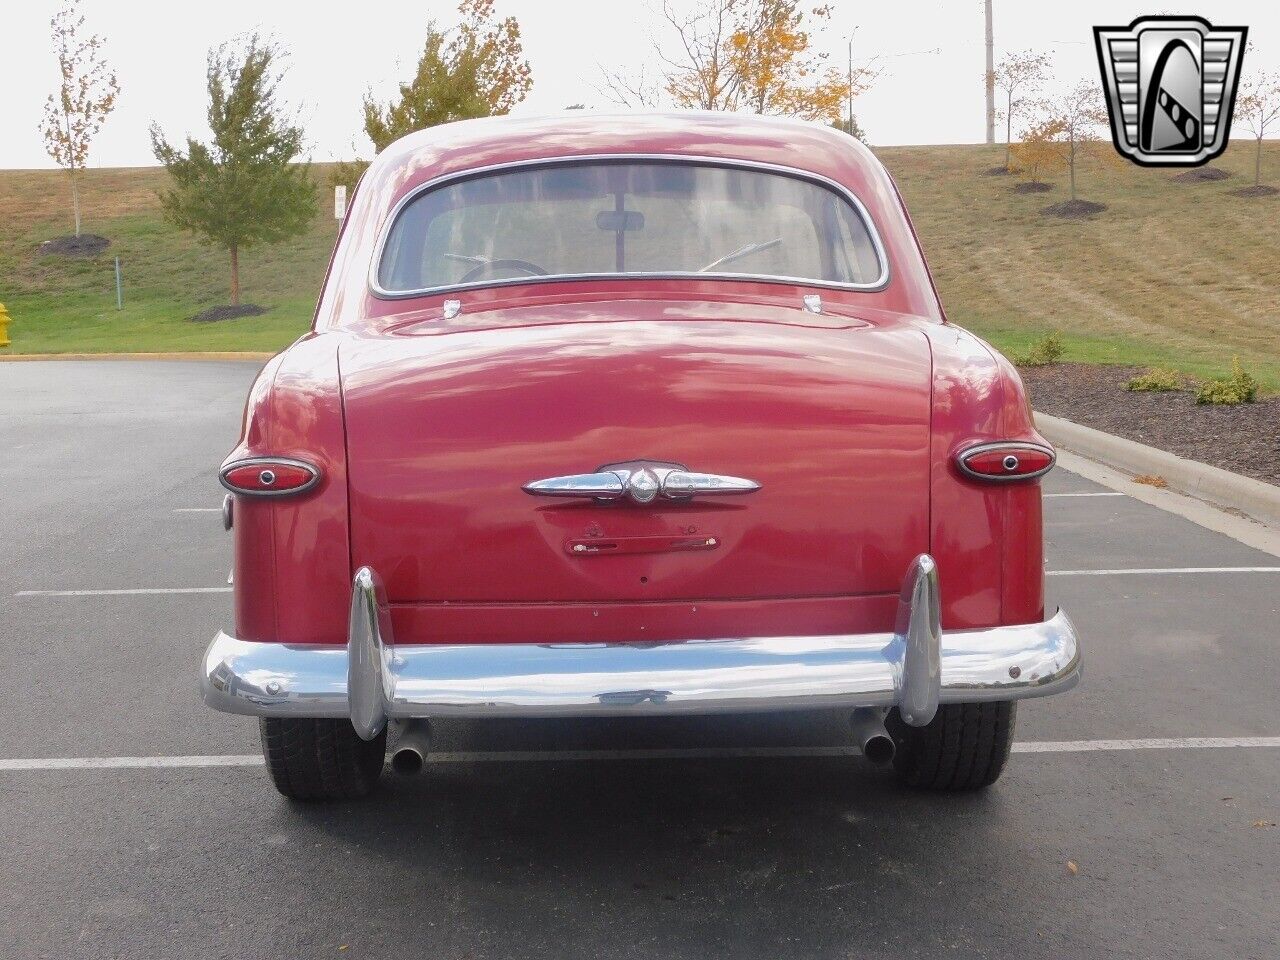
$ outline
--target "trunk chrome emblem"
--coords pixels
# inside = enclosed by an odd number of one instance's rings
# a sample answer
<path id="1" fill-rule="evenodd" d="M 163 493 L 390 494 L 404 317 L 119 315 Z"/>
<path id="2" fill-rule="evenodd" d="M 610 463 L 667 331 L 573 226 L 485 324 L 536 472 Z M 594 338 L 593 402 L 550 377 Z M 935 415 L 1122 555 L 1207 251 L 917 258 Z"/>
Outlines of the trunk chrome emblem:
<path id="1" fill-rule="evenodd" d="M 642 505 L 649 504 L 659 497 L 673 501 L 685 501 L 697 496 L 741 495 L 755 492 L 761 486 L 757 481 L 726 475 L 691 472 L 681 463 L 640 460 L 603 465 L 594 473 L 552 477 L 523 484 L 522 490 L 532 495 L 558 497 L 584 497 L 607 503 L 625 498 Z"/>

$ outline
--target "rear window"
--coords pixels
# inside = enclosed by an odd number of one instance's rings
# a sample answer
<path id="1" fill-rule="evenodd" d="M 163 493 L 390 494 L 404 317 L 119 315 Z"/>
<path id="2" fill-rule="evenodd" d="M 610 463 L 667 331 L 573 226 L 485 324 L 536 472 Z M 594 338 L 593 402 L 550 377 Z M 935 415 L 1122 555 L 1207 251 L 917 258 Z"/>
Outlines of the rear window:
<path id="1" fill-rule="evenodd" d="M 628 275 L 707 275 L 808 281 L 853 286 L 879 286 L 886 272 L 879 245 L 860 205 L 842 191 L 798 176 L 772 171 L 681 161 L 598 161 L 565 163 L 491 173 L 441 185 L 417 195 L 402 208 L 385 241 L 377 275 L 381 294 L 403 295 L 450 287 L 518 282 L 541 278 Z"/>

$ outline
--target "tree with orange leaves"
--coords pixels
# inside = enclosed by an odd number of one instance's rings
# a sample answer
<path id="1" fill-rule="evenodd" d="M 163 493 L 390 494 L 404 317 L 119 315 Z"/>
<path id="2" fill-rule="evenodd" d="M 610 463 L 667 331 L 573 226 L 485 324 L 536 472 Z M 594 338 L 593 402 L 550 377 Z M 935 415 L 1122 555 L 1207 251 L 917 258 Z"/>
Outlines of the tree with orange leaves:
<path id="1" fill-rule="evenodd" d="M 1011 145 L 1012 159 L 1010 165 L 1026 172 L 1032 183 L 1040 184 L 1044 182 L 1042 178 L 1046 172 L 1065 166 L 1059 143 L 1065 128 L 1061 118 L 1049 118 L 1034 122 L 1021 134 L 1020 141 Z"/>
<path id="2" fill-rule="evenodd" d="M 843 103 L 869 87 L 875 72 L 865 66 L 846 74 L 827 62 L 827 55 L 813 50 L 811 30 L 826 23 L 832 14 L 826 5 L 804 11 L 799 0 L 705 0 L 691 13 L 680 13 L 669 0 L 663 0 L 661 14 L 676 38 L 675 44 L 657 46 L 656 53 L 662 76 L 657 85 L 631 79 L 621 74 L 605 74 L 604 91 L 618 102 L 633 106 L 655 106 L 663 94 L 678 107 L 729 111 L 740 110 L 831 122 L 840 120 Z"/>
<path id="3" fill-rule="evenodd" d="M 50 21 L 53 42 L 59 65 L 60 81 L 58 90 L 47 99 L 40 128 L 49 155 L 69 173 L 76 236 L 81 235 L 81 216 L 78 175 L 86 164 L 92 142 L 115 105 L 120 89 L 114 72 L 102 56 L 103 38 L 95 34 L 82 39 L 81 34 L 86 20 L 79 12 L 79 0 L 71 0 Z"/>

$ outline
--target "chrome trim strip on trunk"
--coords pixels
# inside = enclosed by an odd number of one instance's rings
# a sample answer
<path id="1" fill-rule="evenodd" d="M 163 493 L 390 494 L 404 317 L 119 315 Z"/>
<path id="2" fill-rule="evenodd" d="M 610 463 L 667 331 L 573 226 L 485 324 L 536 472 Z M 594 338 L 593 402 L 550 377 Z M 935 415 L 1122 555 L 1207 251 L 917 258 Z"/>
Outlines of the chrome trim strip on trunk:
<path id="1" fill-rule="evenodd" d="M 220 632 L 206 651 L 201 680 L 202 694 L 207 704 L 222 711 L 261 716 L 350 717 L 362 737 L 374 737 L 387 720 L 427 717 L 510 717 L 700 714 L 823 708 L 898 707 L 907 723 L 925 725 L 943 703 L 1011 700 L 1051 695 L 1070 689 L 1079 681 L 1081 662 L 1078 636 L 1064 611 L 1041 623 L 944 632 L 939 629 L 937 563 L 924 554 L 907 571 L 895 632 L 829 636 L 714 639 L 667 643 L 463 644 L 392 645 L 388 610 L 376 574 L 366 567 L 357 572 L 353 594 L 351 635 L 347 646 L 297 645 L 243 641 Z"/>

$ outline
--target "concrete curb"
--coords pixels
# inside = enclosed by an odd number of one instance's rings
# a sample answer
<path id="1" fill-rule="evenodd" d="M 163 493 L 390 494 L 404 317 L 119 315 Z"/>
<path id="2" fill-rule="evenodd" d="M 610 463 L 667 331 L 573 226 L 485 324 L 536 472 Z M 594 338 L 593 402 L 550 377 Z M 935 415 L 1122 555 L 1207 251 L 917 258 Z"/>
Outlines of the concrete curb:
<path id="1" fill-rule="evenodd" d="M 1037 427 L 1050 442 L 1074 453 L 1132 475 L 1148 474 L 1162 477 L 1171 488 L 1226 508 L 1235 509 L 1268 525 L 1280 525 L 1280 487 L 1244 476 L 1059 418 L 1037 412 L 1035 416 Z"/>
<path id="2" fill-rule="evenodd" d="M 188 352 L 116 353 L 0 354 L 0 362 L 48 361 L 53 360 L 167 360 L 214 361 L 257 361 L 264 362 L 275 356 L 274 352 L 193 351 Z"/>

